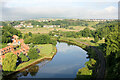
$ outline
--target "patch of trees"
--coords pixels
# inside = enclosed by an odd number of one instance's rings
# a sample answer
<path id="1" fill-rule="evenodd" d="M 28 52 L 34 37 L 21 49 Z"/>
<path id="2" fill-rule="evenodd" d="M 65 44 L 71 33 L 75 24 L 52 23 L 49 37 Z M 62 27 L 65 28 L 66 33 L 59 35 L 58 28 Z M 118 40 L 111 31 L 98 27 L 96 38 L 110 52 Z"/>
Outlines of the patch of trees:
<path id="1" fill-rule="evenodd" d="M 96 31 L 90 30 L 88 27 L 86 28 L 85 29 L 78 32 L 77 35 L 81 35 L 83 37 L 93 37 L 95 32 Z"/>
<path id="2" fill-rule="evenodd" d="M 17 30 L 13 27 L 10 25 L 4 23 L 4 25 L 7 25 L 3 27 L 2 31 L 2 35 L 0 37 L 2 38 L 2 42 L 1 40 L 0 42 L 5 43 L 10 43 L 11 41 L 11 39 L 13 35 L 18 35 L 16 36 L 22 37 L 22 33 L 18 30 Z"/>
<path id="3" fill-rule="evenodd" d="M 57 36 L 70 37 L 76 38 L 83 37 L 92 37 L 96 34 L 93 34 L 96 32 L 89 29 L 90 28 L 85 28 L 85 29 L 78 32 L 70 31 L 62 32 L 64 31 L 54 31 L 49 33 L 50 36 L 59 35 Z"/>
<path id="4" fill-rule="evenodd" d="M 117 30 L 118 29 L 118 25 L 117 25 L 113 23 L 113 24 L 108 25 L 110 24 L 103 25 L 105 26 L 96 30 L 93 36 L 94 36 L 95 40 L 95 42 L 98 42 L 98 40 L 103 40 L 101 39 L 106 38 L 109 33 Z"/>
<path id="5" fill-rule="evenodd" d="M 85 63 L 85 67 L 82 68 L 78 70 L 76 80 L 83 79 L 87 80 L 92 78 L 93 76 L 92 77 L 93 71 L 92 69 L 95 68 L 96 60 L 95 60 L 91 58 L 88 62 Z"/>
<path id="6" fill-rule="evenodd" d="M 114 26 L 116 27 L 112 27 L 110 31 L 106 37 L 105 42 L 105 52 L 107 63 L 107 78 L 112 79 L 120 79 L 120 74 L 119 76 L 120 72 L 120 34 L 118 26 Z"/>
<path id="7" fill-rule="evenodd" d="M 16 67 L 17 57 L 18 56 L 12 53 L 7 53 L 6 55 L 5 53 L 5 58 L 3 58 L 2 65 L 2 69 L 5 71 L 15 71 Z"/>
<path id="8" fill-rule="evenodd" d="M 51 44 L 56 45 L 57 41 L 56 43 L 56 40 L 52 40 L 49 35 L 45 34 L 37 34 L 33 35 L 30 33 L 28 34 L 26 34 L 25 37 L 25 41 L 23 41 L 27 44 L 33 43 L 34 44 Z"/>
<path id="9" fill-rule="evenodd" d="M 37 59 L 39 56 L 39 54 L 36 48 L 31 48 L 28 53 L 28 57 L 31 59 Z"/>
<path id="10" fill-rule="evenodd" d="M 11 26 L 19 25 L 20 23 L 20 21 L 12 21 L 14 22 L 10 22 Z"/>
<path id="11" fill-rule="evenodd" d="M 25 56 L 22 52 L 19 56 L 20 57 L 22 62 L 28 61 L 28 57 L 26 57 L 26 54 Z"/>
<path id="12" fill-rule="evenodd" d="M 106 26 L 112 25 L 115 24 L 113 25 L 118 25 L 118 21 L 107 21 L 105 22 L 100 22 L 97 24 L 93 26 L 93 27 L 97 29 L 102 28 Z"/>

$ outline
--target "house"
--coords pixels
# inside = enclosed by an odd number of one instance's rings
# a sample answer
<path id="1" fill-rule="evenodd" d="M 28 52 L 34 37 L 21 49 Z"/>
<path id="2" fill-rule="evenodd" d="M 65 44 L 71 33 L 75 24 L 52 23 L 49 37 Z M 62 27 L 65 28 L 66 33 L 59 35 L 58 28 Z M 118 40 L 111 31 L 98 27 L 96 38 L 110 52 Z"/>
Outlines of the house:
<path id="1" fill-rule="evenodd" d="M 27 56 L 29 54 L 27 54 L 29 50 L 29 46 L 25 44 L 23 39 L 18 39 L 19 37 L 15 35 L 13 35 L 12 40 L 13 42 L 8 45 L 7 47 L 0 49 L 0 64 L 2 64 L 2 59 L 5 58 L 5 54 L 11 52 L 17 55 L 18 56 L 22 53 Z M 20 49 L 18 50 L 16 50 L 17 46 L 20 46 Z"/>
<path id="2" fill-rule="evenodd" d="M 16 25 L 12 27 L 18 28 L 22 27 L 22 25 Z"/>
<path id="3" fill-rule="evenodd" d="M 31 24 L 30 26 L 26 26 L 26 27 L 30 28 L 34 28 L 33 27 Z"/>
<path id="4" fill-rule="evenodd" d="M 3 26 L 0 26 L 0 28 L 3 28 Z"/>
<path id="5" fill-rule="evenodd" d="M 43 27 L 51 28 L 56 27 L 60 27 L 60 25 L 44 25 Z"/>

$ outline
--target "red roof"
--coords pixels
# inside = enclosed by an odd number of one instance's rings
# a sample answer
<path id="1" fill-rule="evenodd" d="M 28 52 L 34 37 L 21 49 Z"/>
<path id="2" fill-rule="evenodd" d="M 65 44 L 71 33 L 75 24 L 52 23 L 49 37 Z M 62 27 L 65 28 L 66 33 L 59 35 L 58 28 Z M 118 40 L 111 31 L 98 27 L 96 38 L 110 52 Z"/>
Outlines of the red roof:
<path id="1" fill-rule="evenodd" d="M 5 58 L 5 55 L 2 55 L 2 58 Z"/>
<path id="2" fill-rule="evenodd" d="M 21 52 L 23 52 L 23 50 L 26 50 L 24 51 L 25 53 L 28 52 L 29 49 L 29 46 L 25 44 L 23 39 L 19 39 L 19 40 L 17 40 L 18 36 L 15 35 L 13 35 L 13 38 L 16 38 L 16 43 L 18 43 L 18 41 L 20 41 L 21 44 L 21 49 L 18 50 L 17 51 L 14 51 L 14 47 L 11 45 L 1 49 L 0 49 L 0 51 L 2 51 L 5 52 L 6 54 L 7 52 L 12 51 L 13 53 L 17 55 L 18 52 L 20 54 Z M 5 58 L 5 55 L 2 56 L 2 58 Z M 9 50 L 9 48 L 11 48 L 11 50 Z M 13 41 L 14 42 L 14 40 Z M 7 49 L 8 49 L 8 50 Z M 4 50 L 5 50 L 5 51 Z"/>

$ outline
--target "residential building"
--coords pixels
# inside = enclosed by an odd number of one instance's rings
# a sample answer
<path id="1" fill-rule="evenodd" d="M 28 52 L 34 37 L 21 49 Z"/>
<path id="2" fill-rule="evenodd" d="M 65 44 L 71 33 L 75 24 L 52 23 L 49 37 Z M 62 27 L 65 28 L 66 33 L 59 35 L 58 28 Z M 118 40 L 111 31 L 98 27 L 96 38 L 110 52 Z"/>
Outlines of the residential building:
<path id="1" fill-rule="evenodd" d="M 0 49 L 0 64 L 2 64 L 2 59 L 5 58 L 5 54 L 11 52 L 17 55 L 18 56 L 22 53 L 27 56 L 27 52 L 29 51 L 29 46 L 25 44 L 23 39 L 18 39 L 19 37 L 15 35 L 13 35 L 12 40 L 13 42 L 8 44 L 8 46 L 4 48 Z M 19 48 L 19 49 L 16 48 L 20 47 Z"/>
<path id="2" fill-rule="evenodd" d="M 0 26 L 0 28 L 3 28 L 3 26 Z"/>

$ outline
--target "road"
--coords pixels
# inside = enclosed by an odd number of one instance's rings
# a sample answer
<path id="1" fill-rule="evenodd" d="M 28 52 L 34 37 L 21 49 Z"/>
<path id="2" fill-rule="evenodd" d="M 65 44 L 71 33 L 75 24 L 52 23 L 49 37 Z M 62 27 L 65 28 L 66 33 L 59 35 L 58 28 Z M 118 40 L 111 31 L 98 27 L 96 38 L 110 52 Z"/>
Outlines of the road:
<path id="1" fill-rule="evenodd" d="M 106 61 L 102 52 L 95 47 L 88 44 L 84 42 L 76 41 L 82 44 L 84 44 L 91 47 L 92 48 L 93 48 L 98 56 L 100 66 L 99 67 L 98 69 L 97 67 L 97 74 L 98 72 L 96 79 L 97 80 L 103 80 L 105 75 L 106 65 Z"/>

